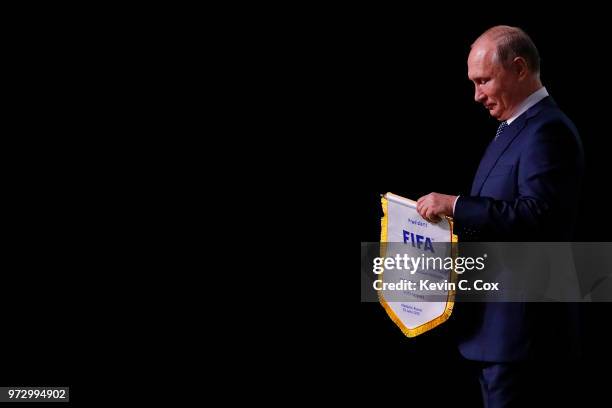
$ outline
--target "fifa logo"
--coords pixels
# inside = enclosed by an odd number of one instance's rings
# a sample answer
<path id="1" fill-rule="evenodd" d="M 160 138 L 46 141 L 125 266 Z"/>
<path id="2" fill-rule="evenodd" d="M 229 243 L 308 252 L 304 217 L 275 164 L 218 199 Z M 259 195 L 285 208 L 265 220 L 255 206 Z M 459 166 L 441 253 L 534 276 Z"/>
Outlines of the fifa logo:
<path id="1" fill-rule="evenodd" d="M 427 237 L 409 232 L 410 231 L 403 230 L 403 234 L 404 244 L 410 243 L 413 247 L 434 253 L 434 251 L 431 239 Z"/>

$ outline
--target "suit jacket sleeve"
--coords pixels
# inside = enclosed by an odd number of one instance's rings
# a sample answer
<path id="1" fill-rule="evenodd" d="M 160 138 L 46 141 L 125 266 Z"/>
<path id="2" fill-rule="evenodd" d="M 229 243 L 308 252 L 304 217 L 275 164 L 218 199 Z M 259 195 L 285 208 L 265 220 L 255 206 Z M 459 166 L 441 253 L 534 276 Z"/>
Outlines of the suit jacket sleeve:
<path id="1" fill-rule="evenodd" d="M 559 120 L 544 124 L 537 129 L 528 139 L 518 158 L 515 186 L 516 187 L 515 200 L 497 200 L 493 197 L 481 196 L 461 196 L 457 201 L 454 215 L 456 232 L 464 239 L 497 241 L 518 240 L 524 241 L 533 238 L 542 238 L 553 230 L 553 218 L 576 206 L 568 205 L 579 193 L 581 173 L 581 147 L 577 138 L 566 124 Z"/>

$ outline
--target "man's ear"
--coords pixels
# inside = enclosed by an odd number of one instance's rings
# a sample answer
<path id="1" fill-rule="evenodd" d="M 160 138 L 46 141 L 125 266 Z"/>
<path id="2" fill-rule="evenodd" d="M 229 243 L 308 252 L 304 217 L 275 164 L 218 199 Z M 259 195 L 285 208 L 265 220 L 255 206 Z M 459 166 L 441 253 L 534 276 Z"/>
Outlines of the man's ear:
<path id="1" fill-rule="evenodd" d="M 512 62 L 512 68 L 519 79 L 523 79 L 529 75 L 529 68 L 524 58 L 522 57 L 515 57 Z"/>

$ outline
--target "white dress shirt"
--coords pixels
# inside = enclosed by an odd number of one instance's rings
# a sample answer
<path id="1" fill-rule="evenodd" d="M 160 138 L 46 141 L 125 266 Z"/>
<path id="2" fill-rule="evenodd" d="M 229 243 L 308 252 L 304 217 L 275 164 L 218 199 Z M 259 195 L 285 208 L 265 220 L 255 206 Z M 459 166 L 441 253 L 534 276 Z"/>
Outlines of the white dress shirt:
<path id="1" fill-rule="evenodd" d="M 545 87 L 542 87 L 536 91 L 526 98 L 518 107 L 514 115 L 510 118 L 506 120 L 507 124 L 509 125 L 521 115 L 536 104 L 549 95 Z"/>

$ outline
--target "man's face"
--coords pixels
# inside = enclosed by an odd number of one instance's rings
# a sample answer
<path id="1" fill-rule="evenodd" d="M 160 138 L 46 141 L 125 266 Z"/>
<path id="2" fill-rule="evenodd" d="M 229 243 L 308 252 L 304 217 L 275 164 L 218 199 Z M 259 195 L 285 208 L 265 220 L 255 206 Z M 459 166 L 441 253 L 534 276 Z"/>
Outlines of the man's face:
<path id="1" fill-rule="evenodd" d="M 518 78 L 515 74 L 496 61 L 495 54 L 495 44 L 487 40 L 483 40 L 478 42 L 473 46 L 468 58 L 468 76 L 475 86 L 475 95 L 474 97 L 477 102 L 482 103 L 492 116 L 500 121 L 509 119 L 520 101 L 517 101 L 517 84 Z"/>

